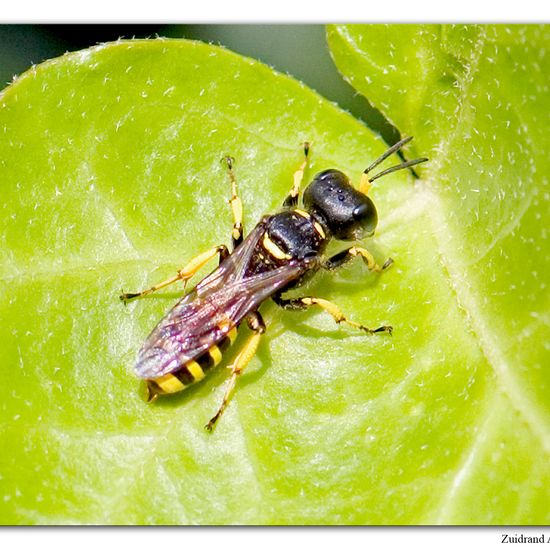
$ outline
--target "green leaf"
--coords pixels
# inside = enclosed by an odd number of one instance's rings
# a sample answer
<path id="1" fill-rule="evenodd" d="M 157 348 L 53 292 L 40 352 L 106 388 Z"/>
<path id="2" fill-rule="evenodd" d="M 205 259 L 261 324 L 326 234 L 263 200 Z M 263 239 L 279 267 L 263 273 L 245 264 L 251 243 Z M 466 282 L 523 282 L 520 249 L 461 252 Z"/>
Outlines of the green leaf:
<path id="1" fill-rule="evenodd" d="M 415 135 L 415 150 L 431 159 L 413 195 L 400 206 L 415 221 L 427 226 L 434 240 L 431 267 L 425 266 L 425 278 L 438 266 L 446 276 L 449 293 L 460 308 L 464 327 L 482 356 L 474 363 L 490 373 L 483 409 L 475 425 L 476 434 L 462 451 L 463 456 L 439 520 L 463 523 L 548 523 L 548 505 L 536 507 L 549 499 L 550 409 L 550 295 L 547 288 L 550 269 L 550 246 L 547 226 L 550 215 L 548 136 L 550 94 L 548 85 L 550 32 L 547 26 L 344 25 L 329 27 L 328 39 L 335 62 L 346 79 L 384 113 L 404 135 Z M 461 352 L 461 368 L 472 368 L 473 363 Z M 445 309 L 440 309 L 440 322 L 446 328 Z M 408 222 L 402 230 L 411 236 Z"/>
<path id="2" fill-rule="evenodd" d="M 547 213 L 543 194 L 536 195 L 512 231 L 523 248 L 512 249 L 525 262 L 526 249 L 543 248 L 528 261 L 537 263 L 541 281 L 528 289 L 526 273 L 509 260 L 501 274 L 503 260 L 491 257 L 492 281 L 481 263 L 463 279 L 459 270 L 490 230 L 508 239 L 495 216 L 507 214 L 503 205 L 493 204 L 495 221 L 487 214 L 465 226 L 459 265 L 453 254 L 469 201 L 449 216 L 456 184 L 439 156 L 419 172 L 428 179 L 415 185 L 406 173 L 395 174 L 377 182 L 372 191 L 380 216 L 379 234 L 366 244 L 380 262 L 391 254 L 397 264 L 381 276 L 369 274 L 359 262 L 312 280 L 305 292 L 333 300 L 353 319 L 373 326 L 392 323 L 395 336 L 368 337 L 335 323 L 321 312 L 285 313 L 268 304 L 262 310 L 269 326 L 258 353 L 238 382 L 237 393 L 212 436 L 202 429 L 221 401 L 228 372 L 223 368 L 187 391 L 146 406 L 132 371 L 136 353 L 151 328 L 178 297 L 178 288 L 123 306 L 118 299 L 119 289 L 138 290 L 164 279 L 202 250 L 229 240 L 231 221 L 227 175 L 219 159 L 228 153 L 234 156 L 248 230 L 265 213 L 277 209 L 292 183 L 292 174 L 301 160 L 300 143 L 307 139 L 313 144 L 309 176 L 328 167 L 340 168 L 357 181 L 362 170 L 386 148 L 360 123 L 299 83 L 258 63 L 216 47 L 185 41 L 122 41 L 71 54 L 34 68 L 3 92 L 0 113 L 0 159 L 2 175 L 0 338 L 3 344 L 0 379 L 5 390 L 1 405 L 0 516 L 2 523 L 212 524 L 513 523 L 548 523 L 548 413 L 533 386 L 545 382 L 543 304 L 544 225 L 540 220 L 532 243 L 517 238 L 531 217 Z M 523 292 L 523 303 L 513 316 L 521 323 L 527 290 L 537 296 L 535 316 L 501 346 L 486 339 L 506 333 L 510 309 Z M 499 298 L 506 306 L 497 319 L 490 317 L 499 295 L 483 295 L 480 284 L 507 286 L 514 283 L 518 294 Z M 418 155 L 433 151 L 439 145 L 416 132 Z M 466 198 L 473 165 L 462 164 L 461 180 Z M 509 362 L 507 354 L 520 351 L 530 362 Z M 521 191 L 536 188 L 524 169 Z M 479 327 L 481 313 L 499 325 Z M 545 160 L 529 151 L 539 171 Z M 529 96 L 538 97 L 535 89 L 524 80 Z"/>

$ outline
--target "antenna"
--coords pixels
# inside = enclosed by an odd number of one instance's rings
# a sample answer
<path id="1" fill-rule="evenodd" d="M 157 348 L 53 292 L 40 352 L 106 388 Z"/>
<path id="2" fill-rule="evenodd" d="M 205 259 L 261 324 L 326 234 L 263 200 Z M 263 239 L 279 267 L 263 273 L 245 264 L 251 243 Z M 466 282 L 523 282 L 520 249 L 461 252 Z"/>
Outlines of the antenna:
<path id="1" fill-rule="evenodd" d="M 425 162 L 429 160 L 426 156 L 421 158 L 418 158 L 413 160 L 407 161 L 384 170 L 369 179 L 370 183 L 383 176 L 396 171 L 403 169 Z"/>
<path id="2" fill-rule="evenodd" d="M 362 193 L 367 194 L 372 184 L 372 182 L 381 177 L 390 173 L 400 170 L 425 162 L 430 159 L 424 157 L 404 162 L 384 170 L 369 178 L 367 174 L 392 154 L 396 152 L 413 139 L 413 136 L 404 138 L 396 143 L 386 151 L 367 168 L 364 171 L 361 178 L 359 189 Z"/>

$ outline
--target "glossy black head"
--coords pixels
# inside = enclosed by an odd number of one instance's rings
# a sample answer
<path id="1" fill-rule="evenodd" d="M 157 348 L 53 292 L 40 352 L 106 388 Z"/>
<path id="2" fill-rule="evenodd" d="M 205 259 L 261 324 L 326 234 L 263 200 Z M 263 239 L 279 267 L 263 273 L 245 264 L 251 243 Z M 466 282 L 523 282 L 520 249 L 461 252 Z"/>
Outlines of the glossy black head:
<path id="1" fill-rule="evenodd" d="M 305 208 L 322 222 L 337 240 L 359 240 L 373 234 L 378 220 L 376 208 L 370 198 L 353 187 L 345 174 L 335 169 L 330 169 L 317 174 L 304 192 L 303 199 Z"/>

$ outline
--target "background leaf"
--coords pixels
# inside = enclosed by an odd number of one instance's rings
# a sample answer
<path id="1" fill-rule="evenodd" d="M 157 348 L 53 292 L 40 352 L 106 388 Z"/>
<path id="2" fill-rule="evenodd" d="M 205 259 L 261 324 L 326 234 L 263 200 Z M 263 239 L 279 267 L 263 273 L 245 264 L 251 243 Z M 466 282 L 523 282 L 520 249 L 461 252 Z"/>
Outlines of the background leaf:
<path id="1" fill-rule="evenodd" d="M 203 426 L 219 404 L 227 375 L 223 368 L 194 388 L 149 407 L 142 402 L 132 370 L 136 351 L 157 320 L 178 296 L 175 290 L 123 307 L 117 297 L 120 289 L 135 290 L 161 280 L 203 249 L 228 240 L 231 220 L 227 205 L 228 185 L 220 158 L 229 152 L 234 156 L 249 229 L 262 214 L 276 209 L 289 188 L 304 138 L 314 142 L 310 175 L 329 166 L 342 169 L 355 178 L 385 148 L 361 124 L 298 83 L 258 63 L 201 43 L 156 40 L 120 42 L 71 54 L 36 67 L 4 92 L 0 114 L 0 159 L 3 178 L 0 329 L 4 350 L 0 377 L 6 391 L 0 407 L 2 417 L 0 469 L 0 515 L 3 523 L 217 524 L 502 522 L 515 523 L 548 522 L 547 413 L 531 394 L 521 399 L 537 412 L 534 424 L 509 393 L 458 293 L 444 253 L 453 249 L 437 222 L 447 213 L 431 214 L 425 184 L 412 186 L 406 174 L 393 175 L 372 190 L 381 218 L 380 234 L 368 245 L 381 262 L 391 253 L 397 264 L 381 278 L 367 273 L 359 263 L 317 278 L 307 291 L 334 300 L 353 318 L 374 326 L 392 322 L 395 338 L 367 338 L 312 312 L 291 314 L 266 306 L 269 332 L 214 435 L 205 434 Z M 418 134 L 417 150 L 424 155 L 433 143 Z M 428 169 L 429 183 L 439 163 L 432 161 Z"/>
<path id="2" fill-rule="evenodd" d="M 422 217 L 433 227 L 438 258 L 447 274 L 448 284 L 464 314 L 465 329 L 471 331 L 495 379 L 487 396 L 488 403 L 498 394 L 501 406 L 520 414 L 521 425 L 509 425 L 504 419 L 487 434 L 482 429 L 466 455 L 460 481 L 469 486 L 462 499 L 479 503 L 471 512 L 456 511 L 447 516 L 452 520 L 476 522 L 480 498 L 487 502 L 495 489 L 489 478 L 496 475 L 507 493 L 517 492 L 517 481 L 497 474 L 478 449 L 489 435 L 497 440 L 499 430 L 524 434 L 517 442 L 518 463 L 513 470 L 517 476 L 534 452 L 547 460 L 550 449 L 549 295 L 547 285 L 550 268 L 550 251 L 547 227 L 550 218 L 548 140 L 550 94 L 548 84 L 550 34 L 547 26 L 447 26 L 425 25 L 359 26 L 332 26 L 327 34 L 335 62 L 346 79 L 380 108 L 405 135 L 414 135 L 417 150 L 428 154 L 432 159 L 411 205 L 415 216 Z M 540 471 L 523 472 L 530 489 L 501 518 L 513 524 L 521 515 L 519 511 L 540 488 Z M 484 468 L 487 479 L 480 484 L 472 472 Z M 531 521 L 549 517 L 547 505 L 542 515 L 532 515 Z M 522 448 L 528 433 L 535 442 Z"/>

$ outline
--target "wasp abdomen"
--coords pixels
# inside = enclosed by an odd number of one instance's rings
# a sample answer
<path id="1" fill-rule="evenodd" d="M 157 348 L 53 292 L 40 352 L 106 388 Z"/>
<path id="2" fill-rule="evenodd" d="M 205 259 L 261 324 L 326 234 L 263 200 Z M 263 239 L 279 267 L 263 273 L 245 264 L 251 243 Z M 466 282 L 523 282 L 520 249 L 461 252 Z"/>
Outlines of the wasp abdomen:
<path id="1" fill-rule="evenodd" d="M 237 332 L 236 327 L 231 330 L 219 341 L 193 360 L 188 361 L 176 370 L 157 378 L 148 379 L 146 382 L 148 391 L 147 401 L 152 401 L 156 399 L 157 395 L 175 393 L 181 391 L 190 385 L 203 379 L 209 371 L 221 362 L 223 353 L 229 348 L 236 338 Z"/>

